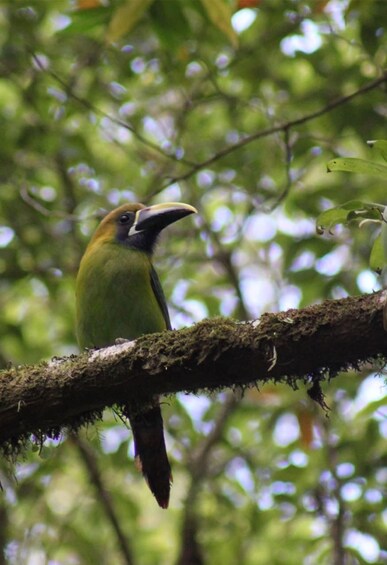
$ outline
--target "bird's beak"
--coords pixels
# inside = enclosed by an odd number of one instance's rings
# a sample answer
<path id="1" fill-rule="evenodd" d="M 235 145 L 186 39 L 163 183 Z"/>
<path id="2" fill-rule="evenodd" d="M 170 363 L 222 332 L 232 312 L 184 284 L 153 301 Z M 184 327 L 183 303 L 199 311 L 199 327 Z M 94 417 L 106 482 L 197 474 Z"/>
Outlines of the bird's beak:
<path id="1" fill-rule="evenodd" d="M 138 210 L 136 214 L 134 223 L 130 231 L 132 233 L 148 230 L 154 230 L 159 232 L 169 225 L 186 216 L 198 212 L 193 206 L 182 203 L 169 202 L 158 204 Z"/>

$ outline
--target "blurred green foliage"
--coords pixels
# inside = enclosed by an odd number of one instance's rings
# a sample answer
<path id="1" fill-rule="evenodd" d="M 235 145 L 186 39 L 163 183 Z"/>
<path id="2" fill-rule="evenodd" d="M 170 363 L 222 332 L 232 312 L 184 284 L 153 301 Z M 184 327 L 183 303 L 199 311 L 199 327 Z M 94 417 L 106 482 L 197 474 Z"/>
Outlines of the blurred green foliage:
<path id="1" fill-rule="evenodd" d="M 385 183 L 378 177 L 340 173 L 326 175 L 326 162 L 336 157 L 371 159 L 365 140 L 385 138 L 386 80 L 351 98 L 344 98 L 383 76 L 386 59 L 387 12 L 383 1 L 257 0 L 227 19 L 238 3 L 225 2 L 217 17 L 207 1 L 181 0 L 148 2 L 132 23 L 118 16 L 129 13 L 128 2 L 18 0 L 1 3 L 0 144 L 0 362 L 29 363 L 77 351 L 73 327 L 74 279 L 81 254 L 101 212 L 126 201 L 185 201 L 199 208 L 199 217 L 173 227 L 158 247 L 157 262 L 176 328 L 219 313 L 246 320 L 267 312 L 379 289 L 380 283 L 367 266 L 375 233 L 372 225 L 361 230 L 339 227 L 321 236 L 315 233 L 315 220 L 322 212 L 352 200 L 385 204 Z M 175 481 L 169 512 L 159 510 L 131 461 L 131 434 L 109 411 L 98 428 L 86 429 L 83 438 L 93 446 L 104 484 L 132 550 L 134 564 L 172 564 L 195 550 L 205 564 L 379 563 L 387 559 L 385 497 L 387 477 L 386 406 L 382 381 L 370 371 L 339 376 L 325 388 L 331 411 L 328 418 L 308 400 L 305 390 L 293 391 L 281 386 L 248 392 L 237 404 L 224 394 L 210 398 L 180 397 L 168 399 L 163 408 Z M 8 564 L 121 563 L 122 555 L 115 533 L 75 443 L 64 438 L 60 443 L 47 442 L 40 451 L 31 451 L 13 470 L 1 465 L 0 542 Z"/>

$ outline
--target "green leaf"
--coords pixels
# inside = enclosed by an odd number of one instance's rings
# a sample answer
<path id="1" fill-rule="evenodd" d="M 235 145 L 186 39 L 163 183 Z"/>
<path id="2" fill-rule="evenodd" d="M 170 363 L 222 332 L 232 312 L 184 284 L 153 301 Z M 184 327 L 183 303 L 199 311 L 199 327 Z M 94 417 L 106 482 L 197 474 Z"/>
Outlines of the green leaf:
<path id="1" fill-rule="evenodd" d="M 386 162 L 387 160 L 387 140 L 370 140 L 372 141 L 367 141 L 367 144 L 372 148 L 377 150 L 381 155 Z"/>
<path id="2" fill-rule="evenodd" d="M 323 212 L 317 217 L 316 224 L 316 231 L 321 234 L 326 230 L 331 230 L 335 225 L 342 224 L 347 224 L 353 220 L 373 220 L 382 221 L 382 214 L 381 210 L 382 206 L 361 201 L 353 200 L 336 207 L 327 210 Z"/>
<path id="3" fill-rule="evenodd" d="M 177 1 L 173 2 L 153 2 L 149 11 L 152 22 L 152 26 L 161 42 L 163 47 L 167 48 L 171 55 L 177 56 L 178 59 L 189 55 L 186 52 L 186 38 L 194 33 L 191 28 L 190 21 L 191 11 L 183 9 L 188 5 Z"/>
<path id="4" fill-rule="evenodd" d="M 109 20 L 111 9 L 110 7 L 99 7 L 86 10 L 80 10 L 76 11 L 71 14 L 71 23 L 63 29 L 57 32 L 57 35 L 65 37 L 72 35 L 82 34 L 82 35 L 94 30 L 100 26 L 105 26 Z"/>
<path id="5" fill-rule="evenodd" d="M 206 11 L 209 18 L 214 25 L 223 33 L 227 36 L 234 48 L 238 47 L 238 37 L 231 23 L 232 11 L 231 6 L 224 0 L 201 0 L 201 2 Z"/>
<path id="6" fill-rule="evenodd" d="M 348 213 L 342 209 L 338 208 L 332 208 L 325 211 L 319 215 L 316 221 L 316 229 L 319 234 L 321 234 L 326 230 L 330 231 L 334 226 L 347 221 L 347 217 Z"/>
<path id="7" fill-rule="evenodd" d="M 385 260 L 383 246 L 383 242 L 380 234 L 375 240 L 372 248 L 369 261 L 369 265 L 371 269 L 380 274 L 385 264 Z"/>
<path id="8" fill-rule="evenodd" d="M 385 408 L 386 404 L 386 399 L 384 395 L 383 397 L 376 400 L 370 402 L 359 412 L 358 416 L 361 417 L 365 418 L 369 418 L 373 416 L 377 413 L 382 413 L 382 410 Z"/>
<path id="9" fill-rule="evenodd" d="M 133 29 L 148 7 L 154 0 L 127 0 L 124 4 L 118 7 L 115 11 L 109 24 L 106 35 L 106 42 L 113 42 L 119 39 Z"/>
<path id="10" fill-rule="evenodd" d="M 328 172 L 334 172 L 338 171 L 345 172 L 351 172 L 376 176 L 380 177 L 387 180 L 387 166 L 377 164 L 366 160 L 355 158 L 336 158 L 331 160 L 327 164 L 327 168 Z"/>

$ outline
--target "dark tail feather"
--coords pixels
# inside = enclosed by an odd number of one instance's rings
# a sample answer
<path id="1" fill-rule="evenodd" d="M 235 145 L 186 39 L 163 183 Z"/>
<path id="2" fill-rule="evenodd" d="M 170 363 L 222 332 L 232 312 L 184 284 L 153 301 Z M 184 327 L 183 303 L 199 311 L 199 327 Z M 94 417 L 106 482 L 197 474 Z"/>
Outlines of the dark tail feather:
<path id="1" fill-rule="evenodd" d="M 134 416 L 130 416 L 130 421 L 134 438 L 136 462 L 143 474 L 148 484 L 160 507 L 167 509 L 169 502 L 170 488 L 172 480 L 171 470 L 166 451 L 163 428 L 163 424 L 160 407 L 158 405 L 143 413 L 140 413 Z"/>

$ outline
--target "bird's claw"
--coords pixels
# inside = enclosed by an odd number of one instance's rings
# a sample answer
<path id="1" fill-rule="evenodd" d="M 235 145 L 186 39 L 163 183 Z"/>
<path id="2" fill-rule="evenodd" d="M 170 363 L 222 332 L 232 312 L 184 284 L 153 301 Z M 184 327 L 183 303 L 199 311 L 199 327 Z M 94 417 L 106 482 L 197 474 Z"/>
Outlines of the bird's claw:
<path id="1" fill-rule="evenodd" d="M 120 345 L 128 342 L 132 340 L 130 340 L 125 338 L 116 338 L 115 341 L 115 345 Z"/>

